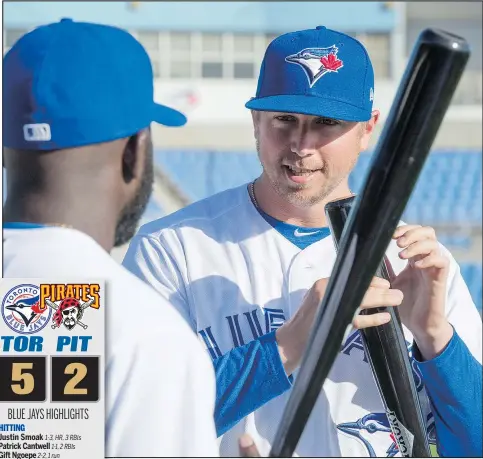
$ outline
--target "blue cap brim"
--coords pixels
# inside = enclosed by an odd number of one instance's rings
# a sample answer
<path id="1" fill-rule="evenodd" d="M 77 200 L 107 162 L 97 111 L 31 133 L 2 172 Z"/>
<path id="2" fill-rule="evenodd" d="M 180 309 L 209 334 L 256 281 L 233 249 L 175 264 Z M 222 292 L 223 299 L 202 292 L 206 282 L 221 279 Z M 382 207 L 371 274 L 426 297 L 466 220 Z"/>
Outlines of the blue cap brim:
<path id="1" fill-rule="evenodd" d="M 352 105 L 339 100 L 320 98 L 322 97 L 314 97 L 307 95 L 276 95 L 260 98 L 254 98 L 245 104 L 245 107 L 253 110 L 301 114 L 324 117 L 338 120 L 358 122 L 367 121 L 373 116 L 370 111 L 360 109 Z"/>
<path id="2" fill-rule="evenodd" d="M 153 119 L 152 121 L 166 126 L 173 127 L 177 127 L 182 126 L 186 124 L 187 120 L 186 116 L 180 112 L 172 108 L 159 104 L 155 103 L 153 111 Z"/>

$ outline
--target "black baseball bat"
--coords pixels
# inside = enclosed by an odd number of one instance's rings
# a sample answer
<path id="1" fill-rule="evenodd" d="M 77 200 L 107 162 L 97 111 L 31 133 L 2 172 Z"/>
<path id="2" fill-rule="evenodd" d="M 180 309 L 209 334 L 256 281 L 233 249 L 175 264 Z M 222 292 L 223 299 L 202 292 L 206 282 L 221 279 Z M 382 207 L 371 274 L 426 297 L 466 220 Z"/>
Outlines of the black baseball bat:
<path id="1" fill-rule="evenodd" d="M 362 339 L 367 359 L 372 369 L 374 376 L 397 446 L 403 457 L 431 457 L 425 421 L 422 412 L 403 331 L 397 308 L 387 307 L 363 310 L 360 314 L 371 314 L 381 312 L 388 312 L 391 317 L 390 323 L 361 330 Z M 336 249 L 338 246 L 355 197 L 346 198 L 328 203 L 324 208 Z M 390 281 L 392 269 L 388 260 L 385 256 L 377 269 L 375 275 Z"/>
<path id="2" fill-rule="evenodd" d="M 346 331 L 358 310 L 362 300 L 389 244 L 422 169 L 465 67 L 470 54 L 469 46 L 465 39 L 437 29 L 426 29 L 419 36 L 410 58 L 375 150 L 371 166 L 366 174 L 361 192 L 357 196 L 341 237 L 338 253 L 324 297 L 318 309 L 303 358 L 278 430 L 273 441 L 270 457 L 288 457 L 292 456 L 324 382 L 338 354 Z"/>

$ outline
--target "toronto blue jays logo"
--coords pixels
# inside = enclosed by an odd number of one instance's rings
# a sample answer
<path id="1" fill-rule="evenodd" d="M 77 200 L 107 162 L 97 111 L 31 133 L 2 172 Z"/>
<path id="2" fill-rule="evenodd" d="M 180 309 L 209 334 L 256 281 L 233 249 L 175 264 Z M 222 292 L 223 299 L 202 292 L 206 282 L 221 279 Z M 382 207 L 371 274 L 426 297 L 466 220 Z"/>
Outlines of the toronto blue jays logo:
<path id="1" fill-rule="evenodd" d="M 39 305 L 40 295 L 40 291 L 39 286 L 31 284 L 21 284 L 11 289 L 5 296 L 1 304 L 2 316 L 8 327 L 20 334 L 32 334 L 37 332 L 44 328 L 50 320 L 51 314 L 51 310 L 42 310 Z"/>
<path id="2" fill-rule="evenodd" d="M 364 445 L 370 457 L 376 457 L 380 456 L 374 449 L 373 445 L 388 443 L 389 446 L 385 452 L 386 457 L 393 457 L 399 452 L 386 413 L 370 413 L 355 421 L 342 423 L 337 425 L 337 429 L 343 433 L 356 439 Z"/>
<path id="3" fill-rule="evenodd" d="M 284 61 L 299 65 L 304 71 L 308 79 L 309 85 L 312 88 L 321 77 L 330 72 L 334 72 L 337 73 L 339 69 L 343 67 L 343 61 L 337 58 L 338 48 L 334 45 L 326 48 L 306 48 L 295 54 L 286 57 Z"/>
<path id="4" fill-rule="evenodd" d="M 389 419 L 387 413 L 378 412 L 374 413 L 370 413 L 360 418 L 356 421 L 337 424 L 337 429 L 341 432 L 357 440 L 364 445 L 368 453 L 369 457 L 381 457 L 383 453 L 388 457 L 395 457 L 399 452 L 399 448 L 395 437 L 392 431 Z M 427 422 L 427 436 L 429 444 L 436 445 L 435 425 L 432 414 L 429 414 Z M 385 451 L 375 451 L 375 445 L 389 444 Z"/>

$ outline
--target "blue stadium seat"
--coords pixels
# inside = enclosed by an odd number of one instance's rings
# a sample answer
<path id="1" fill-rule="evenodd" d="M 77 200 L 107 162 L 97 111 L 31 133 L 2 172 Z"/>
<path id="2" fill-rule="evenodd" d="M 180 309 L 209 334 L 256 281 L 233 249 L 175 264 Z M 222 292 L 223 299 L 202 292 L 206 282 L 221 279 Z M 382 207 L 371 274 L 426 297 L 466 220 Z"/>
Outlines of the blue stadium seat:
<path id="1" fill-rule="evenodd" d="M 464 263 L 460 265 L 461 267 L 461 273 L 468 287 L 472 297 L 481 315 L 482 311 L 482 266 L 483 265 L 479 264 Z"/>
<path id="2" fill-rule="evenodd" d="M 160 204 L 156 201 L 154 197 L 152 196 L 143 215 L 142 215 L 140 223 L 141 225 L 148 222 L 159 219 L 165 215 L 165 213 Z"/>
<path id="3" fill-rule="evenodd" d="M 213 151 L 170 151 L 156 151 L 154 156 L 156 165 L 162 168 L 192 201 L 198 200 L 229 188 L 235 187 L 257 177 L 262 172 L 256 155 L 252 153 L 239 152 L 235 153 L 228 153 Z"/>
<path id="4" fill-rule="evenodd" d="M 445 151 L 430 154 L 409 202 L 403 217 L 406 221 L 428 224 L 458 223 L 462 224 L 481 225 L 482 215 L 482 151 Z M 156 164 L 169 174 L 176 184 L 193 200 L 198 200 L 223 190 L 239 185 L 255 178 L 262 171 L 255 152 L 181 151 L 166 151 L 160 150 L 155 153 Z M 351 188 L 356 192 L 361 188 L 366 173 L 371 161 L 371 153 L 361 155 L 349 180 Z"/>
<path id="5" fill-rule="evenodd" d="M 402 218 L 409 223 L 432 224 L 456 223 L 482 226 L 482 152 L 463 152 L 443 151 L 430 154 Z M 229 152 L 190 150 L 160 150 L 155 152 L 155 163 L 164 170 L 191 200 L 198 200 L 228 188 L 234 187 L 253 179 L 262 171 L 257 156 L 252 152 Z M 371 160 L 371 154 L 362 154 L 349 180 L 351 188 L 357 192 L 361 187 Z M 6 196 L 5 170 L 3 168 L 3 203 Z"/>
<path id="6" fill-rule="evenodd" d="M 469 236 L 456 234 L 454 235 L 450 235 L 442 233 L 438 233 L 438 241 L 450 250 L 454 248 L 461 249 L 468 249 L 471 244 L 471 239 Z"/>
<path id="7" fill-rule="evenodd" d="M 183 191 L 189 198 L 195 200 L 199 196 L 206 196 L 206 178 L 208 174 L 207 163 L 208 165 L 208 157 L 207 152 L 187 151 L 157 151 L 154 155 L 154 159 L 156 164 L 161 166 L 164 172 L 168 174 L 171 178 Z"/>

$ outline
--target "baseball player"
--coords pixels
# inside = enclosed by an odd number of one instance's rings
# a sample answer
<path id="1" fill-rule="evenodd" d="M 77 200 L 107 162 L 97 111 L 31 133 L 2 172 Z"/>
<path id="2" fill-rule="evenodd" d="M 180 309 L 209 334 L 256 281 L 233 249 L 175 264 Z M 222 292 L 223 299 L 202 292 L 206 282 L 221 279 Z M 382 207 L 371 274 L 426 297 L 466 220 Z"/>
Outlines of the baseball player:
<path id="1" fill-rule="evenodd" d="M 215 382 L 211 362 L 194 334 L 176 310 L 154 291 L 113 260 L 108 253 L 114 247 L 131 239 L 151 192 L 153 175 L 150 123 L 154 121 L 167 126 L 181 126 L 187 121 L 181 113 L 153 102 L 153 73 L 148 55 L 139 42 L 124 30 L 108 26 L 64 20 L 40 27 L 22 37 L 3 58 L 3 141 L 8 193 L 3 212 L 4 230 L 4 277 L 40 277 L 54 279 L 106 279 L 106 457 L 211 457 L 219 453 L 214 422 Z"/>
<path id="2" fill-rule="evenodd" d="M 244 432 L 252 437 L 263 456 L 267 456 L 287 401 L 316 309 L 324 293 L 336 256 L 323 211 L 326 202 L 351 195 L 347 179 L 361 151 L 367 148 L 380 112 L 373 109 L 374 79 L 372 64 L 363 45 L 350 36 L 322 27 L 281 35 L 270 44 L 262 62 L 256 95 L 246 105 L 252 112 L 256 148 L 264 171 L 254 182 L 209 197 L 142 227 L 132 241 L 123 264 L 171 302 L 200 336 L 213 360 L 217 379 L 217 405 L 214 416 L 221 439 L 221 456 L 237 455 L 237 441 Z M 397 306 L 401 315 L 430 440 L 437 443 L 440 455 L 469 456 L 482 453 L 481 380 L 482 323 L 453 256 L 438 242 L 433 228 L 401 223 L 386 252 L 396 276 L 391 285 L 382 279 L 374 279 L 361 307 Z M 363 349 L 358 329 L 382 324 L 388 320 L 386 313 L 355 317 L 351 332 L 334 364 L 295 452 L 297 456 L 391 457 L 400 455 Z"/>

